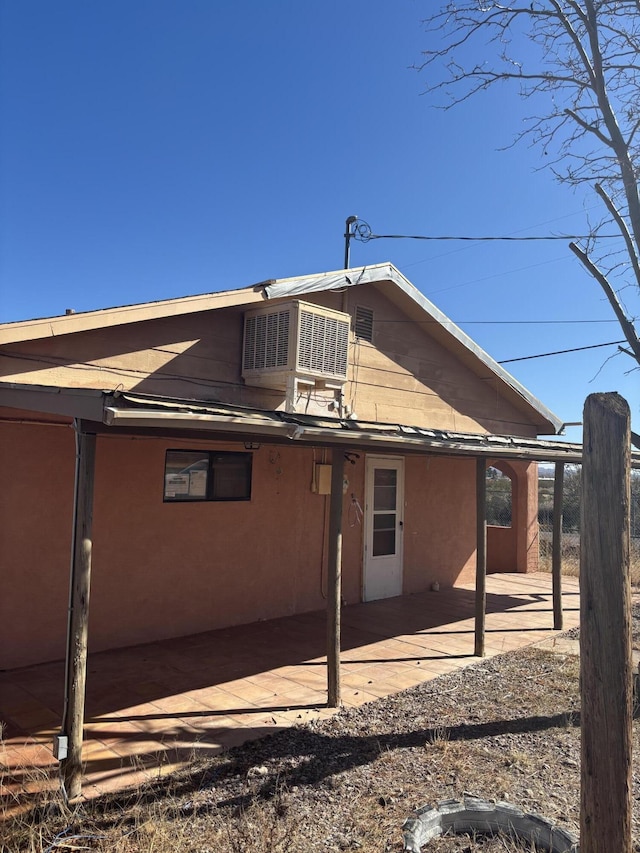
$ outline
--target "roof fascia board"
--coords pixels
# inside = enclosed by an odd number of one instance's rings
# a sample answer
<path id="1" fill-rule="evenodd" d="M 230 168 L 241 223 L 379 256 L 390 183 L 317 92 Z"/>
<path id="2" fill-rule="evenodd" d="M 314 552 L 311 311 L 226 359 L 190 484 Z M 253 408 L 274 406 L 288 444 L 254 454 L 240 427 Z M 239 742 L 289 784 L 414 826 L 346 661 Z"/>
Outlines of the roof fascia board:
<path id="1" fill-rule="evenodd" d="M 149 320 L 178 316 L 229 307 L 241 306 L 263 302 L 272 288 L 279 285 L 292 293 L 298 286 L 301 293 L 334 288 L 331 280 L 342 281 L 334 286 L 344 287 L 343 273 L 337 272 L 265 281 L 245 288 L 208 293 L 151 302 L 119 306 L 91 311 L 0 324 L 0 346 L 7 344 L 53 337 Z M 388 263 L 365 268 L 367 280 L 375 281 L 383 277 L 394 267 Z"/>
<path id="2" fill-rule="evenodd" d="M 516 459 L 525 461 L 577 463 L 582 462 L 582 445 L 562 442 L 529 440 L 526 447 L 484 444 L 480 436 L 477 442 L 459 442 L 454 439 L 437 439 L 420 436 L 379 434 L 355 428 L 330 429 L 274 420 L 268 417 L 250 419 L 192 412 L 168 412 L 132 409 L 119 409 L 115 406 L 106 406 L 104 422 L 107 426 L 121 429 L 164 430 L 171 429 L 224 434 L 289 441 L 300 446 L 348 446 L 371 449 L 383 449 L 419 453 L 435 453 L 439 455 L 494 459 Z M 631 467 L 640 468 L 640 454 L 633 453 Z"/>
<path id="3" fill-rule="evenodd" d="M 515 391 L 522 399 L 552 425 L 555 433 L 559 433 L 563 426 L 563 421 L 549 409 L 499 364 L 471 338 L 400 274 L 401 280 L 396 282 L 400 288 L 409 296 L 414 299 L 419 306 L 435 320 L 453 337 L 481 361 L 500 380 Z"/>
<path id="4" fill-rule="evenodd" d="M 103 421 L 104 392 L 91 389 L 70 389 L 47 386 L 32 386 L 15 383 L 0 383 L 0 406 L 48 414 L 53 414 L 94 421 Z"/>
<path id="5" fill-rule="evenodd" d="M 265 286 L 265 293 L 268 299 L 297 295 L 324 290 L 338 290 L 364 284 L 380 283 L 386 280 L 392 282 L 426 313 L 430 318 L 434 320 L 453 338 L 485 365 L 498 379 L 516 392 L 528 405 L 536 410 L 552 427 L 557 434 L 562 428 L 564 422 L 533 395 L 429 300 L 396 268 L 390 262 L 369 267 L 353 268 L 317 276 L 308 276 L 303 279 L 281 280 Z"/>
<path id="6" fill-rule="evenodd" d="M 156 319 L 185 315 L 227 307 L 238 306 L 264 301 L 262 285 L 239 290 L 218 292 L 147 303 L 129 305 L 59 316 L 0 324 L 0 345 L 47 338 Z"/>

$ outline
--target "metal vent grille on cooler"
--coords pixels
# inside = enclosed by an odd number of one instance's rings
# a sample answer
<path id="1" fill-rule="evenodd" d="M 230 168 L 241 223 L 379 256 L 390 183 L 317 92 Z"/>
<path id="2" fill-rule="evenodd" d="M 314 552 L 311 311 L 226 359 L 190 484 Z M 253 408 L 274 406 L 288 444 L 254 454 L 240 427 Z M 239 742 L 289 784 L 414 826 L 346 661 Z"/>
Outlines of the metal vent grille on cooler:
<path id="1" fill-rule="evenodd" d="M 295 300 L 267 307 L 252 308 L 245 313 L 242 364 L 242 375 L 247 385 L 288 391 L 300 384 L 325 388 L 332 383 L 341 388 L 347 379 L 351 319 L 348 314 L 323 306 Z"/>
<path id="2" fill-rule="evenodd" d="M 255 370 L 280 367 L 286 368 L 288 363 L 289 341 L 290 312 L 288 310 L 258 315 L 246 318 L 243 358 L 243 370 Z"/>
<path id="3" fill-rule="evenodd" d="M 300 310 L 297 368 L 315 373 L 337 376 L 347 376 L 349 328 L 348 322 L 306 310 Z"/>

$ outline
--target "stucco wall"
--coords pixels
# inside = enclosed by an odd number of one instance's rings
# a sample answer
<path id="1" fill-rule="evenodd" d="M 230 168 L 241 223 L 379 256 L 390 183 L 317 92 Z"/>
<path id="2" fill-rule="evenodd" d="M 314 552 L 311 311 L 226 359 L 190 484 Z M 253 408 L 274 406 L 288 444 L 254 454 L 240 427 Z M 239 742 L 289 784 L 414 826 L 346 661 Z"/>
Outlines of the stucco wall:
<path id="1" fill-rule="evenodd" d="M 512 527 L 489 526 L 487 530 L 487 571 L 492 572 L 529 572 L 538 570 L 539 560 L 538 491 L 538 467 L 536 463 L 501 460 L 491 463 L 512 479 Z"/>
<path id="2" fill-rule="evenodd" d="M 253 452 L 252 500 L 245 502 L 163 503 L 164 456 L 167 449 L 244 449 L 242 445 L 224 445 L 204 442 L 98 436 L 96 460 L 89 648 L 94 651 L 325 608 L 327 544 L 330 497 L 311 492 L 314 462 L 331 462 L 331 451 L 295 446 L 262 446 Z M 70 425 L 10 424 L 0 420 L 0 446 L 4 485 L 0 498 L 0 558 L 3 575 L 3 594 L 0 600 L 0 669 L 62 658 L 65 644 L 74 478 L 74 435 Z M 475 566 L 475 460 L 412 456 L 405 459 L 404 593 L 428 589 L 434 580 L 445 586 L 473 578 Z M 365 454 L 361 452 L 353 465 L 346 462 L 343 507 L 343 600 L 350 604 L 362 599 L 363 527 Z"/>
<path id="3" fill-rule="evenodd" d="M 73 498 L 75 442 L 71 425 L 8 424 L 0 422 L 0 463 L 4 485 L 0 492 L 0 565 L 2 589 L 0 596 L 0 669 L 63 657 L 66 634 Z"/>
<path id="4" fill-rule="evenodd" d="M 311 492 L 313 462 L 332 457 L 310 448 L 262 447 L 253 453 L 252 499 L 247 502 L 163 503 L 164 454 L 167 448 L 245 449 L 240 445 L 98 437 L 96 459 L 89 648 L 93 651 L 325 608 L 329 497 Z M 0 505 L 0 557 L 3 569 L 0 629 L 0 669 L 63 657 L 65 643 L 74 477 L 74 439 L 71 427 L 0 424 L 0 443 L 5 482 Z M 358 487 L 359 470 L 354 469 L 344 503 L 345 528 L 343 551 L 344 600 L 351 603 L 360 599 L 361 525 L 348 526 L 348 504 Z"/>
<path id="5" fill-rule="evenodd" d="M 475 460 L 415 456 L 406 458 L 405 468 L 406 509 L 404 531 L 404 592 L 411 593 L 427 589 L 436 581 L 442 586 L 451 586 L 456 583 L 473 579 L 475 570 L 476 537 L 475 526 Z"/>
<path id="6" fill-rule="evenodd" d="M 311 493 L 312 450 L 262 447 L 253 453 L 252 498 L 247 502 L 162 503 L 162 492 L 165 448 L 198 447 L 238 450 L 237 446 L 137 440 L 100 439 L 96 477 L 100 486 L 95 506 L 95 532 L 91 646 L 95 649 L 113 645 L 113 623 L 120 622 L 117 645 L 141 642 L 154 635 L 167 637 L 323 608 L 322 567 L 326 497 Z"/>
<path id="7" fill-rule="evenodd" d="M 539 566 L 538 482 L 538 463 L 512 462 L 515 471 L 519 472 L 521 487 L 519 491 L 519 535 L 517 549 L 517 571 L 538 572 Z"/>

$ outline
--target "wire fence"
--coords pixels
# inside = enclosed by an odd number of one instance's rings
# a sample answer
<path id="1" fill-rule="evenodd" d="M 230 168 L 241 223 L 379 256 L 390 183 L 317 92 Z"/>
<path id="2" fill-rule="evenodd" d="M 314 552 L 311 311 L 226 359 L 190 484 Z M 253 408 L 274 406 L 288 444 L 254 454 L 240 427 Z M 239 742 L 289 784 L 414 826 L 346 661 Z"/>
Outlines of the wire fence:
<path id="1" fill-rule="evenodd" d="M 581 465 L 565 466 L 563 489 L 562 522 L 562 570 L 564 574 L 578 576 L 580 561 L 581 492 Z M 540 465 L 539 472 L 538 508 L 539 532 L 539 568 L 543 571 L 551 571 L 552 555 L 552 535 L 554 512 L 554 466 Z M 487 473 L 487 524 L 507 525 L 511 524 L 511 481 L 497 469 L 490 469 Z M 630 531 L 631 582 L 640 586 L 640 471 L 633 470 L 631 474 Z"/>

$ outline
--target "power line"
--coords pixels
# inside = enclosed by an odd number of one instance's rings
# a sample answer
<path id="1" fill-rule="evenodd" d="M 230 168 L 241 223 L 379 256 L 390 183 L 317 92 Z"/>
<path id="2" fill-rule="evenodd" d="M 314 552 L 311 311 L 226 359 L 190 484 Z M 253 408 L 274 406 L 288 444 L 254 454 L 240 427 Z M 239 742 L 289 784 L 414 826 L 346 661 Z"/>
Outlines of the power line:
<path id="1" fill-rule="evenodd" d="M 627 343 L 626 340 L 611 342 L 574 348 L 528 356 L 497 361 L 497 363 L 502 364 L 534 359 L 580 351 L 589 350 L 597 348 Z"/>
<path id="2" fill-rule="evenodd" d="M 425 241 L 473 241 L 477 242 L 496 241 L 521 242 L 532 241 L 579 240 L 592 239 L 597 236 L 601 238 L 609 238 L 621 236 L 616 234 L 588 235 L 547 235 L 515 236 L 504 236 L 486 235 L 482 236 L 442 235 L 396 235 L 392 234 L 382 235 L 371 234 L 364 238 L 354 235 L 355 239 L 365 242 L 378 239 L 405 239 Z"/>
<path id="3" fill-rule="evenodd" d="M 577 211 L 550 219 L 522 228 L 510 233 L 508 236 L 516 235 L 528 230 L 546 225 L 581 214 L 583 214 L 595 208 L 597 205 L 594 204 L 589 206 L 585 206 L 582 211 Z M 404 264 L 401 269 L 408 269 L 421 264 L 431 262 L 436 259 L 467 251 L 472 247 L 466 245 L 465 247 L 448 251 L 442 254 L 422 259 L 409 264 Z"/>
<path id="4" fill-rule="evenodd" d="M 545 260 L 540 262 L 509 270 L 499 272 L 446 287 L 435 289 L 430 289 L 424 293 L 427 297 L 471 285 L 480 283 L 509 275 L 533 269 L 541 266 L 559 262 L 566 262 L 571 260 L 569 253 L 565 253 L 565 255 L 555 258 Z M 460 249 L 459 251 L 464 251 L 464 249 Z"/>
<path id="5" fill-rule="evenodd" d="M 528 236 L 488 235 L 479 236 L 459 235 L 417 235 L 395 234 L 374 234 L 367 222 L 353 217 L 351 222 L 348 221 L 348 229 L 345 235 L 346 239 L 354 239 L 364 243 L 379 239 L 405 239 L 423 241 L 453 241 L 476 242 L 498 241 L 509 242 L 544 241 L 567 240 L 581 240 L 592 239 L 596 236 L 600 238 L 620 237 L 622 234 L 603 234 L 597 235 L 592 234 L 532 235 Z"/>
<path id="6" fill-rule="evenodd" d="M 590 324 L 617 323 L 618 321 L 614 319 L 607 320 L 603 319 L 597 320 L 515 320 L 517 321 L 504 320 L 462 321 L 464 320 L 454 321 L 458 324 L 473 325 L 484 324 L 526 325 L 542 325 L 565 324 Z"/>
<path id="7" fill-rule="evenodd" d="M 592 324 L 617 323 L 617 319 L 579 319 L 559 320 L 556 319 L 552 320 L 480 320 L 482 321 L 452 320 L 457 325 L 544 325 L 567 324 Z M 441 321 L 436 319 L 426 320 L 415 320 L 411 319 L 401 320 L 395 319 L 389 320 L 376 318 L 375 325 L 386 324 L 407 324 L 430 325 L 442 325 Z"/>

